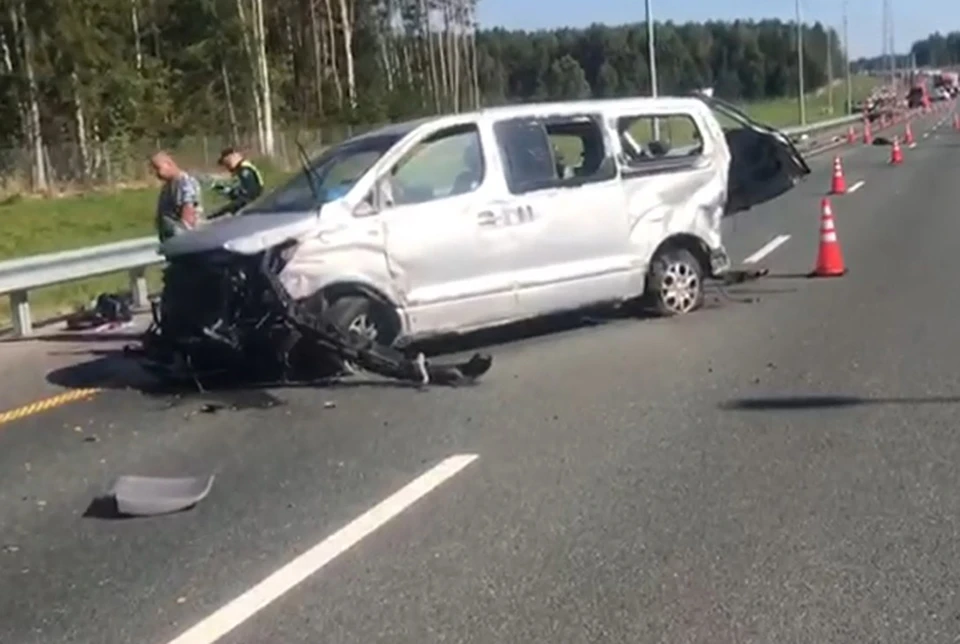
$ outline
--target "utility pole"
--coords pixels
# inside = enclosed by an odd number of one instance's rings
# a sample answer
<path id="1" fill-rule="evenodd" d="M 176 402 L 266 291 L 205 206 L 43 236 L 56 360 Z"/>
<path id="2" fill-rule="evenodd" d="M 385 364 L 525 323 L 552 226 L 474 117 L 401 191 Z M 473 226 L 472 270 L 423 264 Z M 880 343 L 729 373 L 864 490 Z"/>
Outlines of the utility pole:
<path id="1" fill-rule="evenodd" d="M 829 112 L 832 116 L 834 112 L 833 90 L 834 81 L 832 53 L 833 45 L 833 31 L 832 27 L 828 27 L 827 34 L 827 52 L 826 61 L 828 76 L 828 106 Z"/>
<path id="2" fill-rule="evenodd" d="M 846 114 L 852 114 L 853 107 L 852 102 L 852 89 L 851 70 L 849 48 L 848 23 L 848 0 L 843 0 L 843 45 L 845 68 L 847 103 Z"/>
<path id="3" fill-rule="evenodd" d="M 651 0 L 645 0 L 647 30 L 648 42 L 648 51 L 649 71 L 651 87 L 651 94 L 654 98 L 658 96 L 658 85 L 656 63 L 656 54 L 654 28 L 652 16 Z M 660 140 L 660 128 L 659 119 L 654 119 L 653 128 L 653 135 L 655 140 Z"/>
<path id="4" fill-rule="evenodd" d="M 801 126 L 806 125 L 806 111 L 805 98 L 804 75 L 803 29 L 801 19 L 801 11 L 800 0 L 795 0 L 795 6 L 797 26 L 797 46 L 798 68 L 798 93 L 800 124 Z"/>

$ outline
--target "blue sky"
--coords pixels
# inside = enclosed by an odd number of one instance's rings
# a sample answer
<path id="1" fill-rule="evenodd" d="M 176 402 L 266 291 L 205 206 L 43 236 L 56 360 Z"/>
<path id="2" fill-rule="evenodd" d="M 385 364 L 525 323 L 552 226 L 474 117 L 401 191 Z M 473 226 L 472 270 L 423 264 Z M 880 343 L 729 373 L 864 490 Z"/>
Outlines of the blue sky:
<path id="1" fill-rule="evenodd" d="M 509 28 L 530 29 L 588 25 L 593 22 L 616 24 L 643 21 L 645 16 L 644 0 L 478 0 L 479 19 L 483 27 L 502 26 Z M 654 19 L 682 22 L 692 20 L 748 18 L 771 18 L 794 19 L 794 0 L 652 0 Z M 957 0 L 891 0 L 895 29 L 894 35 L 897 52 L 905 52 L 912 42 L 936 31 L 960 30 L 960 15 L 957 11 Z M 882 0 L 848 0 L 850 47 L 852 57 L 878 55 L 882 50 Z M 841 34 L 842 14 L 842 0 L 800 0 L 804 21 L 819 20 L 836 28 Z"/>

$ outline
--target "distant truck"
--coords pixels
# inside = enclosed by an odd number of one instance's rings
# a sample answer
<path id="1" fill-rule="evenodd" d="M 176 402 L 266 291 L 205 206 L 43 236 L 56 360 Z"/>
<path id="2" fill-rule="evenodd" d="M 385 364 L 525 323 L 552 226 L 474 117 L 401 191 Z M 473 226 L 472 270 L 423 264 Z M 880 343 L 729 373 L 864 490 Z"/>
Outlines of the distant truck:
<path id="1" fill-rule="evenodd" d="M 929 77 L 923 74 L 918 74 L 913 79 L 912 84 L 907 96 L 907 102 L 908 108 L 913 109 L 929 106 L 932 99 L 931 95 Z"/>

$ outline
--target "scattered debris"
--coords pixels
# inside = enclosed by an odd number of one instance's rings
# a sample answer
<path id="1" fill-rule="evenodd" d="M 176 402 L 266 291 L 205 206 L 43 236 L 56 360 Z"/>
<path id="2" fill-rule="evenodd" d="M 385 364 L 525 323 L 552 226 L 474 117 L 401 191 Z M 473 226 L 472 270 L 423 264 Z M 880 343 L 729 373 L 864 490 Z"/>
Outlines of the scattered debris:
<path id="1" fill-rule="evenodd" d="M 83 442 L 88 443 L 95 443 L 100 441 L 99 437 L 95 435 L 90 435 L 83 438 Z"/>
<path id="2" fill-rule="evenodd" d="M 99 332 L 118 329 L 130 326 L 132 322 L 132 297 L 107 293 L 103 293 L 90 303 L 89 308 L 81 308 L 73 313 L 67 320 L 67 329 L 77 331 L 81 330 Z"/>
<path id="3" fill-rule="evenodd" d="M 0 547 L 0 551 L 10 554 L 17 553 L 19 550 L 19 546 L 11 544 L 7 544 Z"/>
<path id="4" fill-rule="evenodd" d="M 336 407 L 336 403 L 333 401 L 327 401 L 323 404 L 324 409 L 332 409 Z"/>

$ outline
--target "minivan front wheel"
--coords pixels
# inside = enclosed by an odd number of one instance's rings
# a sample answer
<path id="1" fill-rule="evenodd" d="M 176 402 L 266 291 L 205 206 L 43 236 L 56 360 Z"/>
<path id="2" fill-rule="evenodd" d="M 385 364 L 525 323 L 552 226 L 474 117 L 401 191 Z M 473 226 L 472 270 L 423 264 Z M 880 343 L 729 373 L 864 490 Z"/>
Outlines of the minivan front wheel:
<path id="1" fill-rule="evenodd" d="M 391 311 L 383 304 L 363 295 L 345 295 L 334 300 L 325 312 L 324 319 L 346 334 L 350 339 L 355 341 L 357 346 L 372 342 L 385 346 L 390 346 L 396 341 L 400 329 Z M 350 371 L 357 371 L 356 366 L 345 361 L 345 367 Z"/>
<path id="2" fill-rule="evenodd" d="M 692 253 L 684 248 L 667 248 L 659 251 L 652 261 L 649 276 L 647 296 L 657 313 L 663 316 L 676 316 L 692 312 L 700 307 L 704 300 L 704 272 L 700 263 Z"/>

